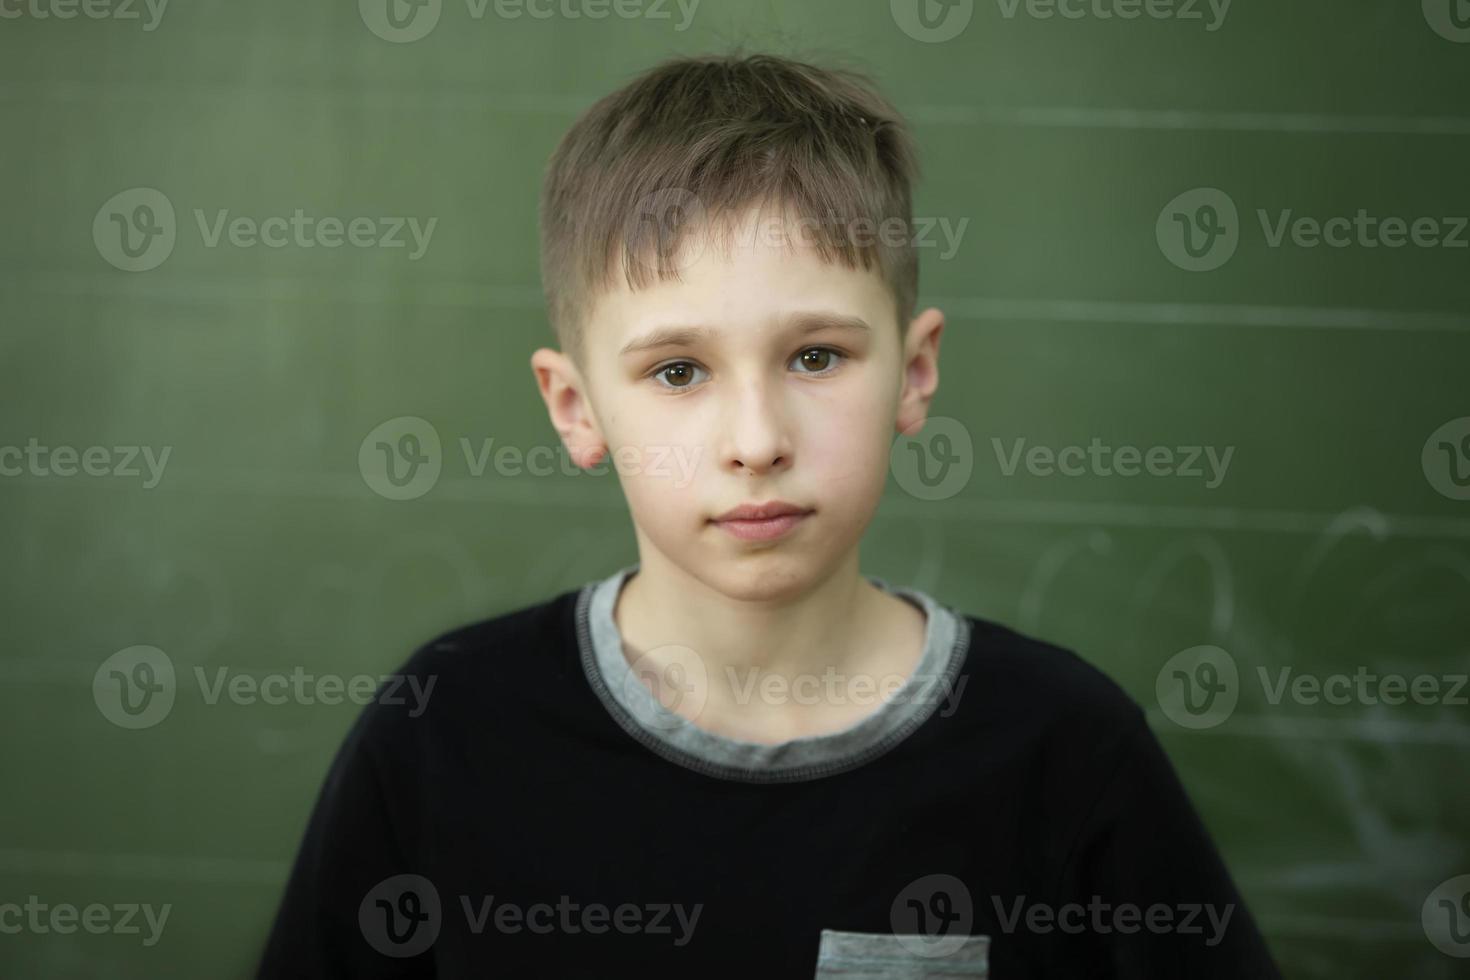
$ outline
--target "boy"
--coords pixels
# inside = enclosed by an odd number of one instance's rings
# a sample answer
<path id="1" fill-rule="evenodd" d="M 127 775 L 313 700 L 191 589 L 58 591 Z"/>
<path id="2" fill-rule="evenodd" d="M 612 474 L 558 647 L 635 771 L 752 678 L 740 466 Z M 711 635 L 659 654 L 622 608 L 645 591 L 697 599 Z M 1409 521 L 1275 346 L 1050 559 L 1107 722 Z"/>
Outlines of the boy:
<path id="1" fill-rule="evenodd" d="M 438 681 L 420 715 L 379 702 L 363 713 L 337 756 L 312 817 L 261 966 L 262 976 L 761 977 L 1060 977 L 1256 978 L 1278 976 L 1258 932 L 1136 703 L 1078 656 L 859 573 L 859 540 L 883 493 L 893 433 L 918 431 L 937 388 L 941 312 L 914 312 L 918 266 L 908 230 L 914 155 L 900 116 L 858 76 L 762 56 L 673 60 L 592 106 L 552 156 L 542 200 L 542 271 L 551 319 L 563 351 L 537 350 L 531 364 L 554 427 L 581 466 L 613 457 L 636 530 L 639 562 L 545 603 L 454 631 L 418 650 L 403 672 Z"/>

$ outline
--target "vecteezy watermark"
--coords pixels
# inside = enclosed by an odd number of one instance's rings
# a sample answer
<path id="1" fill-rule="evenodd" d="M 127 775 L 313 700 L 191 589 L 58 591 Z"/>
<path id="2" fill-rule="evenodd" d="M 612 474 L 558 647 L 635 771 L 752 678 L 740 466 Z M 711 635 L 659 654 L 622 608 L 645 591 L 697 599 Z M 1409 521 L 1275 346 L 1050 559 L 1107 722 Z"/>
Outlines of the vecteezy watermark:
<path id="1" fill-rule="evenodd" d="M 1200 645 L 1176 653 L 1160 669 L 1156 678 L 1156 697 L 1165 716 L 1182 727 L 1197 730 L 1212 728 L 1222 723 L 1234 712 L 1240 693 L 1239 673 L 1234 658 L 1226 651 L 1213 645 Z"/>
<path id="2" fill-rule="evenodd" d="M 1168 20 L 1202 24 L 1208 33 L 1222 28 L 1233 0 L 994 0 L 999 15 L 1008 22 L 1021 16 L 1040 21 L 1059 20 L 1133 21 L 1142 18 L 1159 21 Z M 975 12 L 975 0 L 890 0 L 890 11 L 897 26 L 912 39 L 927 43 L 938 43 L 954 39 L 968 27 Z"/>
<path id="3" fill-rule="evenodd" d="M 678 34 L 687 31 L 702 0 L 465 0 L 466 11 L 470 19 L 477 22 L 484 20 L 488 13 L 501 20 L 516 21 L 524 19 L 543 21 L 554 19 L 599 21 L 612 17 L 625 20 L 673 21 L 677 12 L 678 19 L 673 28 Z M 437 26 L 443 11 L 443 0 L 359 0 L 359 13 L 366 27 L 379 38 L 396 43 L 407 43 L 424 38 Z"/>
<path id="4" fill-rule="evenodd" d="M 1278 667 L 1273 673 L 1265 667 L 1257 667 L 1256 674 L 1269 704 L 1278 706 L 1285 697 L 1300 705 L 1327 704 L 1337 706 L 1356 704 L 1370 706 L 1380 704 L 1395 706 L 1410 703 L 1424 706 L 1439 705 L 1462 707 L 1470 705 L 1470 700 L 1464 692 L 1470 677 L 1466 674 L 1418 674 L 1411 677 L 1396 673 L 1376 673 L 1360 664 L 1353 674 L 1337 673 L 1325 674 L 1297 673 L 1289 666 Z"/>
<path id="5" fill-rule="evenodd" d="M 901 488 L 918 499 L 931 501 L 949 498 L 957 494 L 968 484 L 974 469 L 975 457 L 973 442 L 967 427 L 957 419 L 946 417 L 927 418 L 919 431 L 898 434 L 890 448 L 890 471 Z"/>
<path id="6" fill-rule="evenodd" d="M 957 256 L 970 218 L 928 217 L 905 218 L 894 216 L 881 219 L 859 216 L 792 214 L 780 207 L 741 215 L 741 220 L 722 225 L 726 245 L 749 250 L 758 245 L 781 249 L 814 248 L 864 251 L 880 246 L 891 248 L 938 249 L 941 262 Z M 704 254 L 709 230 L 709 212 L 701 199 L 691 191 L 678 187 L 657 189 L 643 196 L 624 219 L 623 238 L 633 261 L 653 270 L 690 267 Z"/>
<path id="7" fill-rule="evenodd" d="M 425 419 L 415 416 L 400 416 L 382 422 L 365 436 L 359 448 L 359 470 L 365 482 L 372 491 L 391 500 L 409 500 L 423 496 L 437 483 L 442 469 L 442 449 L 437 429 Z"/>
<path id="8" fill-rule="evenodd" d="M 165 446 L 158 450 L 150 446 L 92 446 L 79 449 L 71 445 L 43 446 L 36 437 L 31 437 L 23 448 L 15 445 L 0 445 L 0 478 L 30 475 L 39 478 L 70 478 L 81 474 L 91 477 L 143 478 L 142 489 L 154 489 L 161 481 L 173 447 Z M 147 469 L 146 475 L 138 467 L 139 459 Z"/>
<path id="9" fill-rule="evenodd" d="M 151 32 L 157 29 L 170 0 L 0 0 L 0 19 L 13 20 L 21 19 L 38 20 L 70 20 L 80 16 L 94 20 L 140 21 L 143 32 Z"/>
<path id="10" fill-rule="evenodd" d="M 1405 247 L 1463 249 L 1470 248 L 1470 236 L 1465 235 L 1470 219 L 1464 216 L 1379 217 L 1360 207 L 1353 216 L 1334 216 L 1323 219 L 1305 215 L 1295 217 L 1292 209 L 1279 209 L 1271 213 L 1266 209 L 1257 209 L 1256 213 L 1267 245 L 1273 249 L 1283 247 L 1288 237 L 1292 245 L 1302 248 L 1330 247 L 1335 248 L 1359 247 L 1369 249 L 1382 247 L 1390 249 Z"/>
<path id="11" fill-rule="evenodd" d="M 1156 219 L 1156 241 L 1161 251 L 1170 262 L 1187 271 L 1211 271 L 1222 266 L 1234 255 L 1241 238 L 1238 215 L 1234 202 L 1224 191 L 1209 186 L 1185 191 L 1166 204 Z"/>
<path id="12" fill-rule="evenodd" d="M 676 948 L 689 944 L 704 904 L 689 906 L 676 903 L 625 903 L 612 907 L 602 903 L 581 903 L 564 894 L 554 903 L 540 902 L 522 905 L 487 895 L 460 894 L 457 903 L 470 933 L 479 935 L 490 929 L 507 935 L 527 932 L 539 935 L 560 934 L 566 935 L 615 933 L 666 936 Z M 387 957 L 404 958 L 420 955 L 432 946 L 443 928 L 445 912 L 438 891 L 429 879 L 419 874 L 399 874 L 383 880 L 367 892 L 359 906 L 358 922 L 363 936 L 374 949 Z"/>
<path id="13" fill-rule="evenodd" d="M 576 465 L 561 443 L 556 446 L 538 445 L 526 450 L 514 445 L 495 446 L 493 437 L 482 438 L 477 448 L 466 436 L 458 440 L 471 477 L 483 476 L 491 459 L 492 449 L 494 471 L 497 475 L 515 477 L 523 473 L 539 477 L 558 473 L 569 476 L 587 475 L 602 476 L 610 472 L 609 465 L 622 475 L 672 478 L 674 488 L 683 489 L 692 482 L 703 447 L 669 446 L 662 445 L 643 447 L 624 445 L 601 457 L 598 462 L 585 467 Z M 553 459 L 559 464 L 553 467 Z"/>
<path id="14" fill-rule="evenodd" d="M 0 934 L 16 935 L 20 933 L 69 935 L 81 931 L 96 935 L 143 935 L 142 946 L 153 947 L 159 942 L 172 908 L 172 903 L 166 903 L 156 908 L 150 903 L 90 903 L 80 907 L 69 902 L 48 903 L 31 894 L 25 903 L 9 902 L 0 903 Z M 143 918 L 137 922 L 140 912 Z M 147 934 L 142 932 L 146 924 Z"/>
<path id="15" fill-rule="evenodd" d="M 911 38 L 926 43 L 939 43 L 953 39 L 966 29 L 973 17 L 975 0 L 890 0 L 890 12 L 897 26 Z"/>
<path id="16" fill-rule="evenodd" d="M 1136 20 L 1140 18 L 1202 23 L 1206 32 L 1214 32 L 1222 28 L 1233 0 L 995 0 L 1002 16 L 1009 21 L 1021 13 L 1033 19 L 1046 20 L 1057 18 L 1072 20 Z"/>
<path id="17" fill-rule="evenodd" d="M 1112 446 L 1103 444 L 1101 437 L 1093 437 L 1088 446 L 1072 445 L 1055 448 L 1039 444 L 1028 447 L 1024 438 L 1015 438 L 1008 449 L 1002 439 L 993 437 L 990 441 L 1002 474 L 1007 477 L 1014 476 L 1023 463 L 1028 474 L 1038 477 L 1061 476 L 1133 477 L 1144 476 L 1195 479 L 1203 479 L 1206 490 L 1219 488 L 1227 473 L 1236 447 L 1228 446 L 1222 451 L 1214 446 L 1187 445 L 1175 447 L 1156 445 L 1141 449 L 1132 445 Z"/>
<path id="18" fill-rule="evenodd" d="M 1255 209 L 1265 246 L 1277 250 L 1288 246 L 1305 249 L 1328 248 L 1396 249 L 1405 247 L 1459 249 L 1470 248 L 1470 216 L 1380 216 L 1360 207 L 1353 215 L 1316 216 L 1296 214 L 1293 208 Z M 1204 187 L 1185 192 L 1167 203 L 1156 220 L 1156 237 L 1162 253 L 1175 265 L 1188 271 L 1211 271 L 1224 265 L 1235 253 L 1243 232 L 1234 200 L 1221 189 Z"/>
<path id="19" fill-rule="evenodd" d="M 469 437 L 460 437 L 458 441 L 468 476 L 481 479 L 492 466 L 497 476 L 605 476 L 612 468 L 622 475 L 672 479 L 674 487 L 682 490 L 692 482 L 702 453 L 702 446 L 619 446 L 588 466 L 577 465 L 562 444 L 533 446 L 528 449 L 508 444 L 497 445 L 495 437 L 481 437 L 477 443 Z M 400 416 L 383 422 L 370 431 L 359 446 L 358 463 L 363 480 L 372 491 L 390 500 L 410 500 L 423 496 L 435 486 L 443 470 L 444 455 L 438 431 L 430 422 L 418 416 Z"/>
<path id="20" fill-rule="evenodd" d="M 816 247 L 821 244 L 867 249 L 882 245 L 889 248 L 939 249 L 938 258 L 946 262 L 957 254 L 971 220 L 966 216 L 955 221 L 946 216 L 912 218 L 890 217 L 880 220 L 864 217 L 841 218 L 832 212 L 823 217 L 808 215 L 784 216 L 764 213 L 756 220 L 745 222 L 735 237 L 736 244 L 748 248 L 758 244 L 775 248 Z"/>
<path id="21" fill-rule="evenodd" d="M 965 883 L 954 875 L 937 873 L 921 877 L 903 888 L 890 906 L 890 923 L 900 944 L 912 954 L 926 958 L 946 958 L 959 954 L 978 941 L 984 945 L 977 952 L 982 959 L 988 946 L 987 938 L 971 936 L 974 920 L 974 910 L 970 893 Z"/>
<path id="22" fill-rule="evenodd" d="M 1421 910 L 1421 923 L 1428 939 L 1438 950 L 1448 956 L 1458 958 L 1470 958 L 1470 873 L 1450 878 L 1435 888 L 1426 899 Z"/>
<path id="23" fill-rule="evenodd" d="M 1470 416 L 1447 421 L 1433 432 L 1425 442 L 1421 455 L 1421 465 L 1426 478 L 1433 489 L 1447 498 L 1457 500 L 1470 500 Z"/>
<path id="24" fill-rule="evenodd" d="M 629 706 L 632 713 L 644 726 L 668 730 L 680 727 L 699 717 L 707 703 L 710 693 L 708 669 L 703 658 L 691 648 L 676 644 L 668 644 L 648 650 L 632 663 L 623 680 L 623 703 Z"/>
<path id="25" fill-rule="evenodd" d="M 437 681 L 437 675 L 344 675 L 329 673 L 309 673 L 299 666 L 288 672 L 271 672 L 259 676 L 219 665 L 210 670 L 198 665 L 191 671 L 204 705 L 215 706 L 223 700 L 236 705 L 339 705 L 345 702 L 361 705 L 376 702 L 389 707 L 406 707 L 412 719 L 423 715 Z M 140 645 L 120 650 L 104 660 L 93 676 L 93 700 L 103 717 L 118 727 L 135 730 L 153 727 L 167 718 L 175 703 L 179 686 L 172 659 L 157 647 Z"/>
<path id="26" fill-rule="evenodd" d="M 725 665 L 715 676 L 722 676 L 732 704 L 861 706 L 874 708 L 885 703 L 939 705 L 940 717 L 950 717 L 956 710 L 969 678 L 917 672 L 911 675 L 845 672 L 829 665 L 820 672 L 781 673 L 756 666 Z M 697 720 L 710 698 L 711 672 L 703 657 L 687 646 L 672 644 L 649 649 L 633 662 L 624 677 L 624 703 L 632 706 L 632 711 L 645 726 L 668 729 Z"/>
<path id="27" fill-rule="evenodd" d="M 192 209 L 202 247 L 212 249 L 226 246 L 245 250 L 261 246 L 271 249 L 302 248 L 408 249 L 407 261 L 417 261 L 426 253 L 439 218 L 433 216 L 424 221 L 415 216 L 318 216 L 298 207 L 288 215 L 257 216 L 233 214 L 230 208 Z M 179 233 L 173 204 L 167 196 L 154 188 L 136 187 L 119 192 L 102 204 L 93 219 L 93 240 L 100 255 L 115 268 L 132 272 L 148 271 L 161 265 L 173 251 Z"/>
<path id="28" fill-rule="evenodd" d="M 741 668 L 726 664 L 724 671 L 726 682 L 736 704 L 747 705 L 754 701 L 769 705 L 842 705 L 875 706 L 887 703 L 941 704 L 940 717 L 948 717 L 954 713 L 969 677 L 956 678 L 947 674 L 916 673 L 911 675 L 892 673 L 880 675 L 842 672 L 829 665 L 819 674 L 805 672 L 789 675 L 752 666 Z"/>
<path id="29" fill-rule="evenodd" d="M 1292 666 L 1256 667 L 1254 675 L 1266 704 L 1278 707 L 1285 699 L 1302 706 L 1405 705 L 1464 707 L 1470 704 L 1470 674 L 1458 673 L 1408 675 L 1374 670 L 1359 664 L 1352 673 L 1336 672 L 1323 674 L 1297 671 Z M 1173 655 L 1160 670 L 1156 678 L 1156 693 L 1161 710 L 1169 719 L 1184 728 L 1198 730 L 1216 727 L 1229 718 L 1236 708 L 1241 691 L 1240 674 L 1233 656 L 1217 646 L 1198 646 Z"/>
<path id="30" fill-rule="evenodd" d="M 1464 0 L 1422 0 L 1422 8 L 1425 19 L 1433 31 L 1447 40 L 1457 43 L 1470 43 L 1470 8 Z"/>
<path id="31" fill-rule="evenodd" d="M 992 895 L 992 902 L 1003 933 L 1012 934 L 1023 928 L 1028 933 L 1044 935 L 1056 932 L 1073 935 L 1087 933 L 1096 935 L 1149 933 L 1204 936 L 1204 946 L 1215 947 L 1221 942 L 1235 910 L 1234 903 L 1221 908 L 1208 903 L 1152 904 L 1143 907 L 1132 903 L 1111 903 L 1094 894 L 1086 903 L 1072 902 L 1055 905 L 1029 901 L 1022 895 L 1009 902 Z"/>

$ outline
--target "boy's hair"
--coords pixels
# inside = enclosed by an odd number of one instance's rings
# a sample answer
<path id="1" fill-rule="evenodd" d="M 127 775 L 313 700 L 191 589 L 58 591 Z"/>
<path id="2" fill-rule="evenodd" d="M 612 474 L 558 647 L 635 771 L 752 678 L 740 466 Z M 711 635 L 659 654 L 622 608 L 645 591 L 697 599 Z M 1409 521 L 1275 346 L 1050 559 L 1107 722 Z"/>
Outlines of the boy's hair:
<path id="1" fill-rule="evenodd" d="M 919 270 L 911 232 L 911 184 L 919 172 L 912 140 L 901 114 L 860 74 L 767 55 L 678 58 L 656 66 L 586 110 L 564 137 L 549 160 L 540 205 L 541 271 L 550 322 L 561 347 L 581 363 L 586 318 L 598 293 L 609 289 L 620 270 L 633 290 L 679 275 L 677 260 L 687 231 L 712 237 L 717 226 L 729 234 L 736 218 L 752 207 L 776 204 L 782 215 L 818 229 L 809 239 L 824 260 L 869 270 L 875 261 L 893 293 L 900 331 L 913 315 Z"/>

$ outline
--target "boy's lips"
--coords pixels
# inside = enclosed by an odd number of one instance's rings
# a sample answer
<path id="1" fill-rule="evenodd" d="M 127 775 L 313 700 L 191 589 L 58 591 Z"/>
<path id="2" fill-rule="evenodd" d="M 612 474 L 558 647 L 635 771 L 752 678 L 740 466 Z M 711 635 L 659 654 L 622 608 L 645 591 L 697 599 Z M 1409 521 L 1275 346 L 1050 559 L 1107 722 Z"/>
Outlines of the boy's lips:
<path id="1" fill-rule="evenodd" d="M 787 533 L 803 521 L 813 512 L 813 508 L 807 508 L 781 501 L 775 501 L 759 504 L 745 504 L 730 510 L 710 522 L 742 540 L 755 541 L 772 540 Z"/>
<path id="2" fill-rule="evenodd" d="M 812 509 L 778 500 L 760 503 L 748 503 L 742 504 L 714 518 L 715 522 L 732 521 L 757 521 L 781 517 L 789 515 L 810 513 Z"/>

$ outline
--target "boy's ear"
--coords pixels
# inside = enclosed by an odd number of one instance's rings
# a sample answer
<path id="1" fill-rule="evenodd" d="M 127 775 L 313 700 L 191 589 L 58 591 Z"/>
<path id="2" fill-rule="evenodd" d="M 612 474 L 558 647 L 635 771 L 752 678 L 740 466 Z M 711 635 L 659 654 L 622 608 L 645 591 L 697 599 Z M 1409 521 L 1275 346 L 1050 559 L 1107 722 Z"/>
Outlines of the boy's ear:
<path id="1" fill-rule="evenodd" d="M 939 382 L 938 360 L 940 339 L 945 323 L 943 311 L 931 307 L 918 314 L 911 322 L 906 334 L 902 352 L 903 364 L 903 387 L 900 394 L 896 423 L 898 431 L 906 435 L 916 435 L 923 426 Z"/>
<path id="2" fill-rule="evenodd" d="M 571 359 L 561 352 L 542 347 L 533 353 L 531 366 L 551 421 L 575 464 L 584 469 L 594 466 L 607 454 L 607 447 L 586 394 L 586 388 L 580 373 Z"/>

